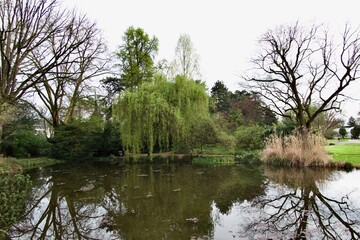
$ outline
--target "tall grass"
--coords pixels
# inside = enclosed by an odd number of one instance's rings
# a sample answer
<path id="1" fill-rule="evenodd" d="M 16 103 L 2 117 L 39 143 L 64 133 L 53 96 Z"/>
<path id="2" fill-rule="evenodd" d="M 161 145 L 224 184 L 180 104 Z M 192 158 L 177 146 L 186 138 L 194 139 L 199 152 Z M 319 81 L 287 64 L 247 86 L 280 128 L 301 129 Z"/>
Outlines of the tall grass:
<path id="1" fill-rule="evenodd" d="M 324 137 L 320 135 L 307 132 L 296 132 L 292 134 L 287 136 L 275 135 L 270 136 L 262 153 L 262 160 L 266 163 L 277 165 L 300 166 L 310 167 L 321 166 L 329 166 L 330 162 L 330 158 L 326 151 L 325 147 L 326 141 Z"/>

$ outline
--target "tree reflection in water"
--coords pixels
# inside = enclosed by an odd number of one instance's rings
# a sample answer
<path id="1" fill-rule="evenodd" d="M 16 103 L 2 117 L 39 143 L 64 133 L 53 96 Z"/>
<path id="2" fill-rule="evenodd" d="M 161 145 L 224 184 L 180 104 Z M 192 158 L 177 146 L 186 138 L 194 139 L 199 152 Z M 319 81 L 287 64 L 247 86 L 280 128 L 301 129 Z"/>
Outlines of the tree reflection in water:
<path id="1" fill-rule="evenodd" d="M 215 225 L 212 218 L 211 211 L 214 202 L 223 214 L 229 212 L 235 203 L 264 194 L 263 184 L 264 180 L 261 170 L 257 168 L 251 169 L 232 166 L 196 166 L 189 164 L 171 164 L 151 165 L 133 164 L 122 169 L 111 166 L 97 166 L 92 168 L 88 166 L 67 168 L 52 172 L 45 171 L 42 177 L 34 176 L 33 200 L 28 202 L 28 216 L 13 226 L 10 232 L 10 236 L 15 239 L 164 239 L 174 239 L 207 238 L 212 239 Z"/>
<path id="2" fill-rule="evenodd" d="M 100 239 L 98 238 L 109 239 L 109 234 L 104 230 L 99 228 L 98 224 L 104 215 L 104 210 L 98 207 L 100 200 L 94 196 L 100 195 L 94 192 L 90 193 L 81 189 L 92 184 L 83 179 L 74 179 L 76 173 L 68 171 L 53 173 L 52 176 L 40 177 L 33 180 L 36 187 L 31 191 L 32 199 L 29 199 L 26 217 L 11 228 L 10 235 L 11 239 Z"/>
<path id="3" fill-rule="evenodd" d="M 254 200 L 254 206 L 260 210 L 257 221 L 252 223 L 247 226 L 248 235 L 255 239 L 260 236 L 266 236 L 273 239 L 285 238 L 300 239 L 360 239 L 360 211 L 355 205 L 350 195 L 335 197 L 324 196 L 321 190 L 328 183 L 327 180 L 336 177 L 336 172 L 332 173 L 323 170 L 299 169 L 273 169 L 267 168 L 264 173 L 269 179 L 267 194 Z"/>
<path id="4" fill-rule="evenodd" d="M 325 191 L 339 172 L 308 170 L 253 168 L 238 166 L 196 166 L 189 164 L 133 164 L 121 168 L 107 165 L 63 166 L 53 171 L 46 170 L 37 172 L 32 179 L 33 185 L 32 196 L 27 205 L 27 216 L 12 227 L 9 234 L 12 239 L 188 239 L 192 238 L 225 239 L 233 238 L 248 239 L 360 239 L 359 210 L 359 200 L 356 199 L 358 206 L 353 206 L 353 195 L 337 197 Z"/>

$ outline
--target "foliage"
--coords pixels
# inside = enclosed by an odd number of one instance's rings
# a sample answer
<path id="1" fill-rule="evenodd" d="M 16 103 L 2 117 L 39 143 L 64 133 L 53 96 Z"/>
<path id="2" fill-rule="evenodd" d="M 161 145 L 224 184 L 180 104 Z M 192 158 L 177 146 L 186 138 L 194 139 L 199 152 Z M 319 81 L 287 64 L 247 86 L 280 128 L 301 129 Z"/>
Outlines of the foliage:
<path id="1" fill-rule="evenodd" d="M 262 160 L 267 163 L 278 165 L 295 166 L 315 167 L 316 166 L 328 166 L 330 162 L 329 161 L 329 157 L 325 149 L 325 141 L 324 137 L 320 135 L 307 132 L 300 131 L 286 136 L 282 136 L 275 134 L 269 137 L 267 141 L 264 149 L 262 153 Z"/>
<path id="2" fill-rule="evenodd" d="M 207 155 L 234 155 L 234 148 L 235 144 L 234 141 L 235 141 L 233 136 L 231 135 L 225 135 L 230 138 L 232 139 L 229 141 L 222 140 L 221 144 L 210 144 L 204 145 L 202 152 L 202 154 Z M 220 135 L 219 138 L 225 138 L 220 136 L 222 135 L 222 134 L 218 134 Z"/>
<path id="3" fill-rule="evenodd" d="M 280 26 L 273 30 L 269 30 L 259 38 L 260 51 L 252 60 L 254 67 L 251 76 L 245 76 L 246 86 L 259 92 L 276 113 L 282 117 L 293 118 L 299 128 L 310 129 L 315 119 L 323 112 L 339 110 L 344 96 L 343 92 L 359 78 L 360 56 L 360 40 L 359 29 L 351 30 L 350 26 L 346 25 L 342 35 L 340 37 L 340 44 L 335 44 L 333 39 L 335 39 L 323 25 L 314 25 L 309 28 L 296 23 Z M 316 104 L 316 111 L 311 111 L 311 107 Z M 325 89 L 330 91 L 325 93 Z"/>
<path id="4" fill-rule="evenodd" d="M 52 156 L 59 159 L 70 160 L 79 160 L 93 157 L 97 154 L 100 147 L 101 142 L 101 135 L 103 131 L 103 123 L 100 117 L 96 116 L 92 116 L 90 119 L 84 120 L 75 120 L 67 124 L 63 124 L 56 127 L 54 137 L 50 141 L 52 144 Z"/>
<path id="5" fill-rule="evenodd" d="M 360 135 L 360 126 L 358 125 L 357 125 L 353 127 L 350 132 L 352 137 L 352 139 L 358 139 Z"/>
<path id="6" fill-rule="evenodd" d="M 206 122 L 209 116 L 208 107 L 208 95 L 207 97 L 205 86 L 182 76 L 177 76 L 173 81 L 169 81 L 163 76 L 156 75 L 152 82 L 145 82 L 138 87 L 135 91 L 127 90 L 119 98 L 118 102 L 114 107 L 113 112 L 115 119 L 119 122 L 122 142 L 127 149 L 134 153 L 142 151 L 152 153 L 155 146 L 160 150 L 166 150 L 171 148 L 176 151 L 189 151 L 196 140 L 200 138 L 196 136 L 196 131 L 202 130 L 200 128 L 208 124 L 208 129 L 213 129 L 214 126 Z"/>
<path id="7" fill-rule="evenodd" d="M 236 142 L 236 152 L 249 151 L 258 150 L 263 148 L 264 146 L 265 137 L 264 132 L 265 134 L 265 128 L 261 126 L 257 125 L 254 125 L 250 126 L 240 126 L 237 130 L 235 134 Z"/>
<path id="8" fill-rule="evenodd" d="M 216 81 L 214 85 L 211 89 L 211 96 L 215 101 L 216 109 L 215 107 L 215 112 L 226 112 L 229 110 L 230 98 L 230 93 L 228 89 L 223 82 L 218 80 L 219 81 Z"/>
<path id="9" fill-rule="evenodd" d="M 24 213 L 25 209 L 25 201 L 28 196 L 28 192 L 31 188 L 31 184 L 30 177 L 19 174 L 12 175 L 4 174 L 0 176 L 0 229 L 6 230 Z M 0 235 L 1 238 L 1 232 Z"/>
<path id="10" fill-rule="evenodd" d="M 212 88 L 211 91 L 212 100 L 214 101 L 215 107 L 213 112 L 217 114 L 215 118 L 218 123 L 221 122 L 222 129 L 232 134 L 236 129 L 238 127 L 242 125 L 250 125 L 254 124 L 265 125 L 270 126 L 277 122 L 276 116 L 261 100 L 259 94 L 255 92 L 239 91 L 232 92 L 227 89 L 225 85 L 221 81 L 217 81 Z"/>
<path id="11" fill-rule="evenodd" d="M 101 156 L 118 155 L 119 155 L 119 151 L 122 149 L 122 145 L 120 139 L 120 130 L 118 125 L 111 122 L 112 121 L 107 121 L 105 124 L 103 131 L 101 134 L 101 138 L 98 144 L 99 146 L 98 150 L 97 151 L 97 155 Z"/>
<path id="12" fill-rule="evenodd" d="M 40 157 L 42 158 L 16 158 L 18 159 L 12 158 L 0 158 L 0 175 L 4 173 L 15 173 L 35 168 L 44 167 L 56 164 L 60 164 L 64 162 L 62 161 L 45 157 Z"/>
<path id="13" fill-rule="evenodd" d="M 192 159 L 192 164 L 205 165 L 212 165 L 227 164 L 231 164 L 235 163 L 234 157 L 220 157 L 216 156 L 218 157 L 196 157 Z"/>
<path id="14" fill-rule="evenodd" d="M 242 151 L 237 153 L 236 156 L 236 161 L 243 164 L 260 164 L 261 162 L 261 151 L 259 150 L 254 150 L 250 151 Z"/>
<path id="15" fill-rule="evenodd" d="M 339 129 L 339 133 L 342 138 L 346 138 L 345 137 L 347 133 L 347 132 L 346 128 L 342 127 Z"/>
<path id="16" fill-rule="evenodd" d="M 276 132 L 279 136 L 281 134 L 287 135 L 291 135 L 289 134 L 293 133 L 296 128 L 296 123 L 294 123 L 291 119 L 285 118 L 283 118 L 275 127 Z"/>
<path id="17" fill-rule="evenodd" d="M 120 62 L 119 64 L 121 72 L 120 79 L 121 83 L 117 84 L 112 83 L 114 89 L 120 90 L 122 83 L 125 88 L 131 88 L 129 89 L 137 88 L 141 83 L 145 81 L 149 82 L 154 74 L 154 64 L 153 59 L 158 51 L 158 39 L 155 37 L 151 38 L 145 33 L 143 29 L 139 28 L 129 27 L 125 32 L 123 38 L 123 43 L 120 47 L 119 51 L 116 55 Z M 113 79 L 111 80 L 117 81 L 117 79 Z"/>
<path id="18" fill-rule="evenodd" d="M 30 156 L 34 157 L 43 156 L 47 154 L 49 147 L 46 137 L 43 132 L 36 130 L 36 127 L 38 127 L 40 122 L 38 118 L 34 112 L 25 105 L 21 104 L 13 104 L 12 121 L 4 125 L 3 132 L 3 138 L 1 146 L 3 152 L 6 156 L 19 157 L 26 157 Z"/>
<path id="19" fill-rule="evenodd" d="M 107 94 L 110 99 L 115 95 L 115 94 L 120 93 L 125 90 L 125 86 L 121 78 L 115 77 L 106 77 L 105 79 L 101 80 L 102 85 L 104 86 L 107 91 Z"/>
<path id="20" fill-rule="evenodd" d="M 352 127 L 356 126 L 356 119 L 355 118 L 351 116 L 348 121 L 348 126 Z"/>
<path id="21" fill-rule="evenodd" d="M 41 133 L 37 133 L 32 130 L 17 130 L 10 135 L 6 139 L 2 144 L 2 149 L 3 153 L 7 156 L 18 157 L 37 157 L 46 155 L 49 148 L 49 145 L 45 136 Z"/>

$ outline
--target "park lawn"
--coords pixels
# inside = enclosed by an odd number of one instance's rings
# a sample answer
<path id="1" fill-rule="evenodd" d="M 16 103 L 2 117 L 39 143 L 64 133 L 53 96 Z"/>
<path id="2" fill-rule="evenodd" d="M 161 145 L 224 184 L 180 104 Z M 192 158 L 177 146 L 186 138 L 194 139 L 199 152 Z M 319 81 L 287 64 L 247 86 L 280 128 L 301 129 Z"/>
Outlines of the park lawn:
<path id="1" fill-rule="evenodd" d="M 358 166 L 360 166 L 360 144 L 345 144 L 343 145 L 334 145 L 326 146 L 326 150 L 330 153 L 334 161 L 344 161 L 352 164 Z"/>

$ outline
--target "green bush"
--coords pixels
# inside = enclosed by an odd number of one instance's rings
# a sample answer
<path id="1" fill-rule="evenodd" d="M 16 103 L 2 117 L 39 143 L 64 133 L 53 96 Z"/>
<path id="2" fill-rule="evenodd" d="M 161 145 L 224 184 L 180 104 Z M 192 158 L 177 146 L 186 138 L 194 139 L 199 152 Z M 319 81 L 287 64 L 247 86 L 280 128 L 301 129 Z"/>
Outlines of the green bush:
<path id="1" fill-rule="evenodd" d="M 347 133 L 347 130 L 343 127 L 342 126 L 339 130 L 339 133 L 343 139 L 346 135 Z"/>
<path id="2" fill-rule="evenodd" d="M 261 164 L 261 155 L 259 150 L 255 150 L 253 151 L 247 151 L 237 152 L 236 157 L 235 155 L 235 160 L 240 163 L 247 164 Z"/>
<path id="3" fill-rule="evenodd" d="M 2 150 L 6 156 L 19 157 L 26 157 L 30 156 L 33 157 L 37 157 L 46 155 L 49 148 L 49 145 L 46 138 L 43 134 L 39 134 L 32 130 L 27 130 L 21 129 L 15 131 L 10 135 L 5 138 L 2 143 Z"/>
<path id="4" fill-rule="evenodd" d="M 255 125 L 251 125 L 253 126 L 240 126 L 237 130 L 235 134 L 236 142 L 236 153 L 246 151 L 260 150 L 264 147 L 265 139 L 265 128 L 261 126 Z"/>
<path id="5" fill-rule="evenodd" d="M 52 144 L 52 155 L 54 158 L 68 160 L 81 160 L 93 157 L 97 155 L 98 151 L 101 147 L 101 137 L 103 132 L 102 123 L 101 119 L 93 118 L 84 121 L 76 120 L 68 124 L 64 124 L 56 127 L 55 130 L 54 137 L 50 140 Z"/>
<path id="6" fill-rule="evenodd" d="M 351 130 L 351 135 L 353 139 L 358 139 L 360 135 L 360 126 L 356 126 L 358 125 L 354 126 Z"/>

